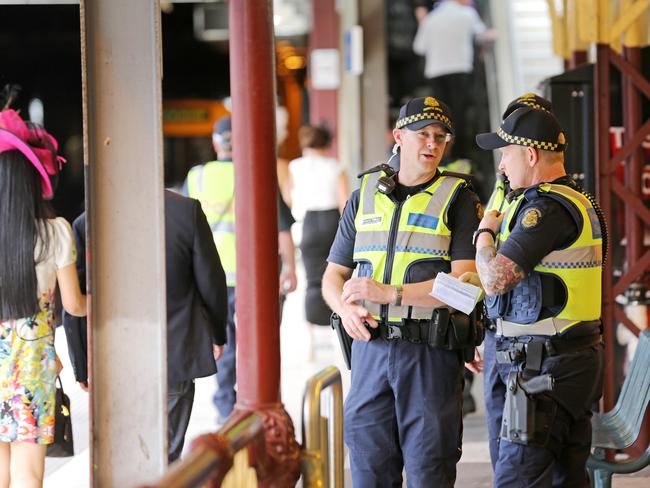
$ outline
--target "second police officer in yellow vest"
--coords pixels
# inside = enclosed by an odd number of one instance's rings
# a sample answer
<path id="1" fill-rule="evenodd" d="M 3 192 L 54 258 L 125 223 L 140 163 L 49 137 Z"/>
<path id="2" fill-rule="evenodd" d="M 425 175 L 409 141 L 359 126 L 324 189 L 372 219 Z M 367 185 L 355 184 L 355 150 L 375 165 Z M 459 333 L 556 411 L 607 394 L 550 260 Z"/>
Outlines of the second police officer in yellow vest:
<path id="1" fill-rule="evenodd" d="M 495 342 L 496 327 L 494 321 L 485 333 L 484 352 L 483 356 L 484 362 L 483 378 L 484 382 L 484 395 L 486 410 L 486 417 L 491 463 L 494 469 L 498 456 L 498 450 L 502 419 L 502 412 L 504 407 L 506 386 L 500 378 L 496 361 Z M 509 180 L 503 171 L 498 171 L 494 189 L 485 209 L 486 213 L 492 210 L 504 213 L 510 202 L 506 197 L 510 192 Z M 526 93 L 510 102 L 503 114 L 501 119 L 506 119 L 513 111 L 519 108 L 528 107 L 548 112 L 552 112 L 551 102 L 544 98 L 533 93 Z M 495 299 L 487 296 L 487 303 Z M 514 197 L 514 193 L 509 196 Z"/>
<path id="2" fill-rule="evenodd" d="M 323 281 L 323 295 L 330 306 L 338 315 L 352 339 L 352 385 L 345 404 L 345 439 L 349 448 L 353 485 L 357 487 L 401 486 L 404 468 L 410 486 L 453 486 L 461 450 L 462 418 L 463 347 L 473 352 L 474 336 L 460 343 L 456 338 L 475 327 L 466 314 L 450 314 L 445 304 L 429 296 L 436 273 L 443 272 L 458 276 L 475 268 L 471 235 L 479 221 L 481 209 L 478 198 L 463 178 L 441 174 L 437 169 L 446 144 L 454 132 L 448 108 L 438 99 L 429 97 L 412 99 L 401 108 L 393 135 L 400 149 L 400 170 L 396 175 L 386 164 L 369 171 L 363 176 L 360 190 L 353 192 L 342 215 Z"/>
<path id="3" fill-rule="evenodd" d="M 477 144 L 484 149 L 499 149 L 502 155 L 499 167 L 508 177 L 512 191 L 502 213 L 492 210 L 486 213 L 475 236 L 477 250 L 476 263 L 481 281 L 488 296 L 488 313 L 495 323 L 494 344 L 486 343 L 486 355 L 494 354 L 497 376 L 485 377 L 488 410 L 502 406 L 502 417 L 498 443 L 490 450 L 495 459 L 494 485 L 500 487 L 589 486 L 585 465 L 590 449 L 590 406 L 601 394 L 603 359 L 600 325 L 604 221 L 593 199 L 578 188 L 564 170 L 565 135 L 555 117 L 543 110 L 522 106 L 508 115 L 497 132 L 477 135 Z M 491 391 L 487 381 L 495 381 Z"/>

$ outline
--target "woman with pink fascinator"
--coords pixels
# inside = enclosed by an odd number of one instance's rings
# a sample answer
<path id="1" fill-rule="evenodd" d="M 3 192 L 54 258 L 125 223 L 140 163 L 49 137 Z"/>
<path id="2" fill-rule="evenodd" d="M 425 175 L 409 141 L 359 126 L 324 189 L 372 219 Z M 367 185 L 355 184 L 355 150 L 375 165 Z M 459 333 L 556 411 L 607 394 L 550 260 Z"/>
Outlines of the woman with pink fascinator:
<path id="1" fill-rule="evenodd" d="M 47 202 L 53 195 L 52 178 L 56 178 L 65 160 L 57 155 L 57 141 L 43 129 L 26 124 L 15 110 L 2 110 L 0 114 L 0 487 L 42 487 L 46 447 L 54 441 L 55 380 L 57 375 L 57 360 L 54 348 L 55 316 L 54 294 L 58 283 L 64 308 L 72 315 L 82 316 L 86 315 L 86 297 L 81 293 L 75 266 L 76 255 L 71 228 L 63 218 L 54 218 Z"/>

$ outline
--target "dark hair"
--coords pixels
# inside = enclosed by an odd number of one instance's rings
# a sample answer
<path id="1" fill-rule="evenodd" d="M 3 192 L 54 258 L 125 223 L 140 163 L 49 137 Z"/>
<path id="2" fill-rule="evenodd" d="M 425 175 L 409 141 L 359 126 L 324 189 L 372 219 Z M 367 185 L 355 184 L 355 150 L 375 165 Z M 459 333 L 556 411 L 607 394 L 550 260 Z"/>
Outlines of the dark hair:
<path id="1" fill-rule="evenodd" d="M 326 127 L 320 126 L 302 126 L 299 131 L 298 136 L 301 148 L 324 149 L 330 146 L 332 138 L 330 131 Z"/>
<path id="2" fill-rule="evenodd" d="M 49 226 L 43 224 L 52 214 L 49 206 L 42 197 L 42 190 L 39 174 L 30 161 L 17 149 L 0 153 L 0 320 L 4 321 L 31 316 L 40 310 L 37 293 L 36 263 L 47 255 L 49 246 Z M 40 255 L 35 257 L 35 246 L 39 237 L 41 242 Z"/>

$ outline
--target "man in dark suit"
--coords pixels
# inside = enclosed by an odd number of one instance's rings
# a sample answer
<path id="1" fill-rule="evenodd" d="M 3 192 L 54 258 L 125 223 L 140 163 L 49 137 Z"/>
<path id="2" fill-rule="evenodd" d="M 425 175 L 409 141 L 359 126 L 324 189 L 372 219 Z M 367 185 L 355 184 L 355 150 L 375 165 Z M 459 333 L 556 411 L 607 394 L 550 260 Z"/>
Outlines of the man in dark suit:
<path id="1" fill-rule="evenodd" d="M 168 452 L 169 463 L 176 460 L 181 454 L 194 400 L 194 379 L 211 375 L 216 372 L 215 359 L 220 358 L 226 338 L 226 323 L 228 307 L 225 274 L 218 255 L 207 220 L 197 200 L 181 196 L 170 191 L 165 191 L 166 294 L 167 304 Z M 77 381 L 84 387 L 87 383 L 86 322 L 65 313 L 64 324 L 71 360 Z M 72 224 L 78 250 L 85 250 L 85 213 Z M 77 266 L 81 276 L 85 276 L 85 257 L 83 252 L 78 252 Z"/>

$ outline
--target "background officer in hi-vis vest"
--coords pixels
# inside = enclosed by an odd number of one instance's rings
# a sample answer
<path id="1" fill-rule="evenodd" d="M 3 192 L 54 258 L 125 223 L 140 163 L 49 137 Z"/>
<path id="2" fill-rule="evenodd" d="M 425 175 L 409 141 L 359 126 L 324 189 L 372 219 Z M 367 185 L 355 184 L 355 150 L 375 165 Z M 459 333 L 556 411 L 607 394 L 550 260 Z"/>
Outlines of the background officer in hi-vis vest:
<path id="1" fill-rule="evenodd" d="M 471 235 L 476 228 L 482 211 L 478 198 L 464 178 L 438 172 L 438 166 L 446 145 L 454 131 L 448 107 L 433 97 L 412 99 L 402 107 L 393 134 L 402 159 L 398 174 L 386 163 L 364 173 L 360 189 L 353 192 L 344 209 L 323 280 L 323 295 L 352 339 L 352 383 L 345 405 L 345 439 L 349 449 L 354 487 L 401 486 L 404 467 L 409 486 L 453 486 L 456 476 L 456 466 L 461 454 L 463 361 L 473 359 L 474 346 L 479 340 L 474 336 L 475 314 L 451 313 L 445 304 L 429 296 L 437 272 L 451 273 L 456 276 L 476 270 Z M 478 360 L 471 363 L 476 370 L 480 365 Z"/>
<path id="2" fill-rule="evenodd" d="M 549 112 L 529 107 L 515 109 L 505 120 L 497 132 L 477 135 L 477 144 L 484 149 L 499 149 L 502 155 L 499 169 L 507 175 L 513 191 L 503 213 L 493 210 L 486 213 L 475 235 L 479 276 L 487 295 L 488 316 L 496 321 L 496 337 L 491 351 L 486 349 L 486 355 L 494 354 L 500 379 L 505 385 L 503 414 L 494 479 L 496 487 L 589 486 L 585 466 L 591 442 L 590 405 L 600 397 L 602 384 L 603 352 L 600 325 L 602 267 L 606 237 L 603 217 L 594 199 L 579 188 L 564 171 L 565 136 L 556 118 Z"/>
<path id="3" fill-rule="evenodd" d="M 232 159 L 232 125 L 230 115 L 216 121 L 212 137 L 217 160 L 193 167 L 189 172 L 183 188 L 183 194 L 199 200 L 207 217 L 226 275 L 228 298 L 227 342 L 221 357 L 217 362 L 217 378 L 218 388 L 213 399 L 219 413 L 218 423 L 222 424 L 232 411 L 236 400 L 236 335 L 235 312 L 236 260 L 234 175 L 235 171 Z M 297 282 L 295 272 L 294 245 L 290 232 L 291 225 L 295 222 L 289 209 L 282 199 L 278 196 L 278 241 L 282 267 L 280 278 L 281 304 L 284 294 L 295 290 Z"/>

